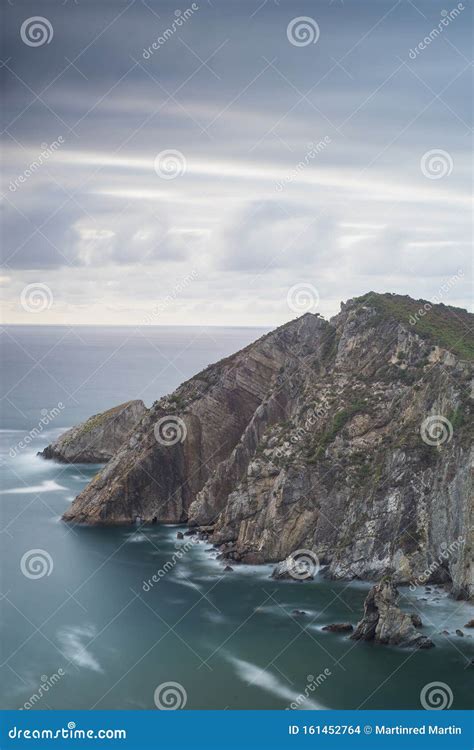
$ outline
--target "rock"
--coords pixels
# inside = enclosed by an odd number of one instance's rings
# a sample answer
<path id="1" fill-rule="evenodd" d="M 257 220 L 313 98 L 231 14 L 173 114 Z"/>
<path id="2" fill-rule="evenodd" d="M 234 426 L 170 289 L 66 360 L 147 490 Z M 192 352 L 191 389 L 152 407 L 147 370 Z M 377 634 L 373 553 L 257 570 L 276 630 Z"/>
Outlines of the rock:
<path id="1" fill-rule="evenodd" d="M 140 515 L 146 524 L 155 516 L 160 523 L 184 523 L 207 530 L 214 545 L 233 544 L 232 558 L 243 562 L 276 563 L 298 550 L 311 550 L 325 560 L 326 574 L 332 578 L 379 580 L 390 567 L 398 584 L 425 580 L 430 561 L 442 561 L 430 575 L 428 587 L 448 584 L 455 598 L 474 596 L 469 548 L 460 537 L 468 526 L 472 493 L 471 450 L 472 403 L 468 386 L 472 373 L 472 314 L 444 305 L 430 305 L 428 331 L 410 321 L 423 304 L 406 296 L 370 293 L 347 302 L 330 321 L 309 313 L 280 327 L 186 381 L 172 394 L 159 399 L 145 414 L 131 439 L 124 442 L 98 476 L 80 493 L 63 516 L 69 522 L 93 524 L 124 524 Z M 164 419 L 173 428 L 166 442 L 166 430 L 158 441 L 155 431 Z M 452 435 L 445 421 L 456 413 L 459 417 Z M 401 530 L 400 519 L 408 520 Z"/>
<path id="2" fill-rule="evenodd" d="M 53 459 L 62 463 L 104 463 L 109 461 L 119 450 L 130 437 L 131 432 L 135 430 L 147 411 L 143 402 L 139 400 L 130 401 L 91 417 L 85 422 L 67 431 L 37 455 L 47 459 Z"/>
<path id="3" fill-rule="evenodd" d="M 184 539 L 184 535 L 183 532 L 178 531 L 177 534 L 177 539 L 182 540 Z"/>
<path id="4" fill-rule="evenodd" d="M 464 626 L 466 628 L 474 628 L 474 619 L 469 620 Z"/>
<path id="5" fill-rule="evenodd" d="M 456 629 L 455 631 L 456 635 L 460 637 L 464 637 L 464 634 L 462 630 L 460 629 Z"/>
<path id="6" fill-rule="evenodd" d="M 306 616 L 307 613 L 305 611 L 297 609 L 293 609 L 291 613 L 292 616 L 300 617 L 302 616 Z"/>
<path id="7" fill-rule="evenodd" d="M 428 638 L 418 633 L 409 614 L 403 613 L 398 606 L 398 591 L 390 580 L 384 579 L 379 583 L 372 587 L 364 603 L 364 614 L 362 619 L 358 624 L 351 638 L 357 640 L 365 640 L 383 644 L 415 648 L 430 648 L 434 646 L 433 642 Z"/>
<path id="8" fill-rule="evenodd" d="M 283 560 L 276 565 L 272 572 L 271 577 L 278 580 L 281 579 L 289 579 L 290 575 L 288 565 L 286 560 Z"/>
<path id="9" fill-rule="evenodd" d="M 304 581 L 313 580 L 314 576 L 314 572 L 312 565 L 312 558 L 309 556 L 309 567 L 299 567 L 298 561 L 291 560 L 288 558 L 278 563 L 274 569 L 273 569 L 271 577 L 278 580 L 279 579 L 287 580 Z"/>
<path id="10" fill-rule="evenodd" d="M 348 623 L 334 623 L 323 627 L 322 630 L 337 633 L 341 633 L 352 632 L 354 629 L 352 624 Z"/>
<path id="11" fill-rule="evenodd" d="M 184 531 L 184 536 L 188 537 L 197 535 L 198 534 L 198 530 L 196 529 L 190 529 L 185 532 Z"/>
<path id="12" fill-rule="evenodd" d="M 423 625 L 421 618 L 418 614 L 412 613 L 410 615 L 412 623 L 415 627 L 422 627 Z"/>
<path id="13" fill-rule="evenodd" d="M 223 572 L 230 572 L 234 570 L 235 569 L 230 566 L 231 565 L 226 565 L 223 570 L 225 571 Z"/>

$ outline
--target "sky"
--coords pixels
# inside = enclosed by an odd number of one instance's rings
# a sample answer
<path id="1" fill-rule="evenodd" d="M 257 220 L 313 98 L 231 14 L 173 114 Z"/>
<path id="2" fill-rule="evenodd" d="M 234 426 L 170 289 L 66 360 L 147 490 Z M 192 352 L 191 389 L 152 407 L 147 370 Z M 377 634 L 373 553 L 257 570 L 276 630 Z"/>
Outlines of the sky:
<path id="1" fill-rule="evenodd" d="M 10 0 L 4 4 L 2 67 L 2 273 L 3 322 L 33 324 L 278 325 L 309 309 L 328 317 L 338 312 L 340 302 L 371 290 L 395 292 L 469 308 L 472 292 L 471 156 L 472 128 L 471 4 L 428 0 L 203 0 L 179 4 L 165 0 L 41 0 L 33 3 Z"/>

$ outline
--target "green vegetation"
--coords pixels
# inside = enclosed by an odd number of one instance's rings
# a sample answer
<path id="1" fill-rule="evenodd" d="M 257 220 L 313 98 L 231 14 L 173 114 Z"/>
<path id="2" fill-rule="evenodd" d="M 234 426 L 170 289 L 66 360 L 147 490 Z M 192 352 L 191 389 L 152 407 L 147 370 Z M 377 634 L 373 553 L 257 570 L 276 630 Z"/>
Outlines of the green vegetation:
<path id="1" fill-rule="evenodd" d="M 420 336 L 452 352 L 461 358 L 474 361 L 474 316 L 463 309 L 439 304 L 433 304 L 425 300 L 414 300 L 407 296 L 392 294 L 378 294 L 374 292 L 370 292 L 356 299 L 360 302 L 373 307 L 383 319 L 391 317 L 410 328 Z"/>
<path id="2" fill-rule="evenodd" d="M 346 408 L 338 411 L 334 417 L 332 423 L 323 435 L 312 457 L 313 460 L 320 458 L 324 453 L 326 449 L 333 441 L 344 426 L 358 413 L 367 411 L 367 406 L 365 402 L 358 399 Z"/>

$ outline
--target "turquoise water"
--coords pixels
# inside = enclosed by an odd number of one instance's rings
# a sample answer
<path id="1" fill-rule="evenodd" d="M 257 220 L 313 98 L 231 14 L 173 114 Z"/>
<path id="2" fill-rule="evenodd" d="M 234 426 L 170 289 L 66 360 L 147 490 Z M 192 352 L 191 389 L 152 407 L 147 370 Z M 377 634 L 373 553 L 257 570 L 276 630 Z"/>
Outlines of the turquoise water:
<path id="1" fill-rule="evenodd" d="M 414 594 L 405 591 L 407 610 L 419 611 L 437 647 L 430 651 L 414 652 L 359 643 L 320 630 L 326 623 L 342 621 L 357 623 L 368 584 L 328 581 L 320 575 L 311 583 L 273 581 L 270 567 L 237 566 L 228 573 L 206 542 L 178 541 L 176 527 L 120 528 L 71 528 L 60 521 L 61 514 L 99 467 L 65 466 L 41 460 L 35 454 L 63 429 L 100 410 L 130 398 L 143 398 L 148 405 L 209 363 L 236 350 L 261 333 L 250 329 L 146 329 L 146 338 L 132 329 L 7 328 L 1 340 L 4 365 L 1 445 L 2 475 L 0 502 L 1 538 L 1 656 L 0 689 L 2 708 L 21 708 L 47 680 L 50 684 L 33 703 L 37 709 L 154 709 L 155 689 L 163 683 L 178 682 L 188 709 L 283 709 L 296 700 L 301 708 L 420 708 L 420 690 L 429 682 L 445 682 L 452 694 L 452 709 L 469 707 L 474 641 L 467 630 L 465 637 L 438 635 L 443 628 L 453 632 L 474 616 L 469 604 L 450 601 L 442 591 L 420 589 Z M 22 571 L 22 558 L 34 549 L 40 549 L 43 577 L 29 578 Z M 42 409 L 52 410 L 61 401 L 59 414 L 23 448 L 17 447 L 40 421 Z M 305 610 L 306 616 L 293 616 L 293 609 Z M 39 571 L 23 563 L 26 572 Z"/>

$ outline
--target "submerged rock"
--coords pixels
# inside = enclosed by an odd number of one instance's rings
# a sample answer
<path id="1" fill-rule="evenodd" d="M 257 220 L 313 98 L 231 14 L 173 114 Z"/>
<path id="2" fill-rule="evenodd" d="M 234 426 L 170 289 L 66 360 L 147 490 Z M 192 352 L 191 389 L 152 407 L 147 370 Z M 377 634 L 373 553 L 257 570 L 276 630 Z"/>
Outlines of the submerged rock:
<path id="1" fill-rule="evenodd" d="M 348 623 L 334 623 L 323 627 L 322 630 L 337 633 L 343 633 L 352 632 L 354 629 L 352 624 Z"/>
<path id="2" fill-rule="evenodd" d="M 415 648 L 430 648 L 435 645 L 428 637 L 420 634 L 416 629 L 412 621 L 412 616 L 401 611 L 398 605 L 398 591 L 391 581 L 383 580 L 370 590 L 364 604 L 364 614 L 362 619 L 358 624 L 351 638 L 355 640 L 365 640 L 383 644 Z"/>
<path id="3" fill-rule="evenodd" d="M 86 421 L 67 431 L 38 454 L 46 459 L 52 459 L 64 463 L 101 463 L 108 462 L 129 439 L 140 421 L 147 412 L 145 405 L 141 400 L 130 401 L 91 417 Z"/>
<path id="4" fill-rule="evenodd" d="M 464 637 L 464 634 L 462 630 L 460 629 L 456 629 L 456 635 L 460 637 Z"/>
<path id="5" fill-rule="evenodd" d="M 298 609 L 294 609 L 293 611 L 292 609 L 291 615 L 297 617 L 306 616 L 307 613 L 303 610 Z"/>

